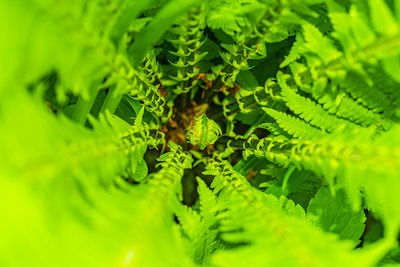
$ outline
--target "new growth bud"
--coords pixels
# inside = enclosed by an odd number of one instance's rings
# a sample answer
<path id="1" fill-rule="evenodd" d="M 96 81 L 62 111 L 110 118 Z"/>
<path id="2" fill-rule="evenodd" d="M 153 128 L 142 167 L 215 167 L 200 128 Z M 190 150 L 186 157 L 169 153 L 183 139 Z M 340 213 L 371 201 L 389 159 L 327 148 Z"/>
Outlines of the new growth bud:
<path id="1" fill-rule="evenodd" d="M 194 118 L 190 124 L 187 131 L 186 137 L 189 143 L 193 145 L 198 146 L 203 150 L 207 145 L 214 144 L 221 135 L 222 131 L 218 124 L 214 121 L 210 119 L 204 114 Z"/>

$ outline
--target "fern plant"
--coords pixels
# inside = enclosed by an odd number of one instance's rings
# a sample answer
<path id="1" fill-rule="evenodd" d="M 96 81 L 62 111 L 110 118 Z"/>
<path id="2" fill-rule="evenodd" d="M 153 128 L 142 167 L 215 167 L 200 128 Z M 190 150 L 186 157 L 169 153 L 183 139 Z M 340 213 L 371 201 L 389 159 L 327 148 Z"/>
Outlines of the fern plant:
<path id="1" fill-rule="evenodd" d="M 399 266 L 400 196 L 400 0 L 209 0 L 201 2 L 190 0 L 135 1 L 117 0 L 68 1 L 36 0 L 0 1 L 0 96 L 0 266 L 342 266 Z"/>

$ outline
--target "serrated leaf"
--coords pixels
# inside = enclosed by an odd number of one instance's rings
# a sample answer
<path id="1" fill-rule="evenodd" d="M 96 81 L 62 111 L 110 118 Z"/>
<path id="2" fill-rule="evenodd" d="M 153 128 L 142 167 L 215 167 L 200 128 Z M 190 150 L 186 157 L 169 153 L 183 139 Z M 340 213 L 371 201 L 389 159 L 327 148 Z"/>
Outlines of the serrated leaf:
<path id="1" fill-rule="evenodd" d="M 304 32 L 305 46 L 313 53 L 319 56 L 320 59 L 326 63 L 338 56 L 338 52 L 339 53 L 330 40 L 325 36 L 323 36 L 321 32 L 314 26 L 310 24 L 305 24 L 303 27 Z"/>
<path id="2" fill-rule="evenodd" d="M 335 196 L 332 196 L 329 189 L 322 186 L 313 199 L 311 200 L 307 209 L 307 218 L 316 226 L 327 232 L 337 233 L 342 239 L 349 239 L 358 242 L 359 239 L 364 231 L 366 218 L 363 210 L 354 211 L 345 194 L 343 190 L 337 190 Z"/>
<path id="3" fill-rule="evenodd" d="M 214 216 L 215 212 L 212 211 L 216 204 L 216 198 L 215 194 L 211 191 L 202 179 L 198 178 L 197 179 L 198 185 L 198 189 L 200 204 L 200 208 L 201 216 L 206 219 L 204 220 L 209 220 Z"/>
<path id="4" fill-rule="evenodd" d="M 276 120 L 280 127 L 290 134 L 301 139 L 311 139 L 320 137 L 324 135 L 324 132 L 308 124 L 304 121 L 296 117 L 291 116 L 285 113 L 277 111 L 273 109 L 267 108 L 262 108 L 267 114 Z"/>
<path id="5" fill-rule="evenodd" d="M 294 201 L 283 196 L 280 196 L 279 199 L 279 203 L 280 203 L 282 208 L 288 215 L 293 216 L 299 218 L 305 218 L 306 216 L 306 214 L 304 210 L 300 205 L 297 205 L 293 202 Z"/>

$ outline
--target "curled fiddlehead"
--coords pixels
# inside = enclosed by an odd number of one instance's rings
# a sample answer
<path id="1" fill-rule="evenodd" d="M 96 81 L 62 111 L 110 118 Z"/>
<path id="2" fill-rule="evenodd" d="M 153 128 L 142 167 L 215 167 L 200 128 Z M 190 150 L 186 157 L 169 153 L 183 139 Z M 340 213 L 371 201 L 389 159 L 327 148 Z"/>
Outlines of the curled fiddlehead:
<path id="1" fill-rule="evenodd" d="M 218 124 L 214 121 L 210 119 L 204 114 L 194 118 L 191 122 L 188 129 L 186 137 L 187 137 L 189 143 L 193 145 L 198 146 L 203 150 L 207 145 L 214 144 L 219 137 L 222 133 L 222 131 Z"/>

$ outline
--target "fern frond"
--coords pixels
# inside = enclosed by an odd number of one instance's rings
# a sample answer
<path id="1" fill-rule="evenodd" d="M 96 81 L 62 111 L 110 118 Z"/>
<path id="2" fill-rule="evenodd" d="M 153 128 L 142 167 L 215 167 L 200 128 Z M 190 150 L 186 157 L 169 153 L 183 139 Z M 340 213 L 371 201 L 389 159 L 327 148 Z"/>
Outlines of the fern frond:
<path id="1" fill-rule="evenodd" d="M 110 172 L 107 172 L 107 168 L 101 169 L 107 173 L 98 173 L 97 177 L 102 177 L 104 184 L 109 184 L 116 175 L 122 175 L 127 164 L 128 159 L 132 160 L 131 166 L 136 165 L 146 150 L 147 146 L 156 146 L 160 140 L 155 139 L 151 136 L 148 128 L 142 127 L 133 127 L 120 119 L 110 114 L 100 117 L 99 121 L 92 119 L 93 132 L 73 124 L 65 118 L 56 121 L 50 117 L 41 110 L 36 111 L 35 103 L 30 103 L 25 96 L 21 96 L 20 102 L 25 104 L 26 110 L 31 112 L 33 122 L 46 123 L 55 129 L 43 137 L 45 141 L 47 136 L 56 133 L 65 128 L 66 133 L 55 139 L 57 141 L 52 150 L 50 145 L 44 146 L 42 155 L 37 155 L 36 159 L 32 159 L 32 162 L 37 162 L 37 166 L 29 166 L 29 161 L 24 163 L 20 162 L 20 171 L 25 172 L 27 176 L 38 177 L 45 176 L 55 177 L 62 174 L 67 169 L 75 171 L 77 176 L 83 175 L 87 175 L 86 171 L 91 172 L 96 172 L 97 164 L 104 164 L 108 161 L 105 167 L 108 166 Z M 24 144 L 16 144 L 15 149 L 18 151 L 24 150 Z M 31 125 L 32 129 L 30 132 L 35 135 L 39 133 L 36 126 Z M 11 125 L 9 131 L 15 129 L 15 126 Z M 30 145 L 25 148 L 31 147 L 33 149 L 35 146 Z M 10 168 L 15 164 L 10 162 Z M 131 159 L 126 155 L 131 155 Z"/>
<path id="2" fill-rule="evenodd" d="M 348 96 L 348 95 L 332 91 L 335 89 L 331 88 L 327 89 L 325 94 L 317 100 L 330 114 L 334 114 L 341 118 L 347 119 L 355 123 L 359 124 L 363 126 L 370 126 L 379 122 L 383 119 L 381 115 L 372 111 L 365 107 L 359 104 L 353 99 Z"/>
<path id="3" fill-rule="evenodd" d="M 324 37 L 317 28 L 308 24 L 303 25 L 303 33 L 297 40 L 298 45 L 293 46 L 293 51 L 284 63 L 285 65 L 301 57 L 307 62 L 307 70 L 297 62 L 292 62 L 291 67 L 294 79 L 301 89 L 310 93 L 317 99 L 324 97 L 329 80 L 333 86 L 340 84 L 339 90 L 352 97 L 357 98 L 358 102 L 368 108 L 377 112 L 385 111 L 390 118 L 394 100 L 382 90 L 374 89 L 379 87 L 379 81 L 371 79 L 366 70 L 372 66 L 380 68 L 377 63 L 385 65 L 387 61 L 393 62 L 391 70 L 395 69 L 395 63 L 400 52 L 398 48 L 400 40 L 398 33 L 399 23 L 395 19 L 387 5 L 382 1 L 375 2 L 370 0 L 367 11 L 356 4 L 352 5 L 349 12 L 330 1 L 328 6 L 333 12 L 328 12 L 334 27 L 334 32 Z M 387 17 L 386 23 L 387 29 L 381 25 L 376 25 L 377 14 Z M 355 77 L 365 85 L 363 86 L 355 86 Z M 341 47 L 334 45 L 334 40 L 339 43 Z M 391 75 L 392 79 L 397 82 L 397 78 Z M 372 19 L 371 25 L 368 19 Z M 388 70 L 387 66 L 384 70 Z"/>
<path id="4" fill-rule="evenodd" d="M 212 261 L 219 266 L 225 266 L 249 264 L 253 266 L 276 265 L 284 261 L 290 265 L 295 266 L 315 265 L 334 266 L 341 263 L 346 264 L 353 261 L 359 263 L 359 255 L 352 252 L 348 244 L 343 243 L 328 234 L 320 232 L 311 226 L 304 218 L 304 212 L 298 212 L 299 207 L 283 204 L 289 200 L 279 200 L 273 196 L 265 194 L 251 187 L 243 176 L 233 170 L 229 163 L 225 161 L 219 162 L 211 160 L 206 167 L 206 174 L 216 176 L 212 186 L 216 192 L 222 190 L 219 195 L 217 204 L 222 213 L 218 215 L 221 221 L 220 231 L 224 240 L 229 243 L 238 246 L 234 249 L 226 249 L 222 251 L 217 251 Z M 369 261 L 374 259 L 369 259 L 360 264 L 367 266 Z M 335 251 L 335 253 L 324 253 L 323 251 Z M 298 250 L 301 245 L 301 251 Z"/>
<path id="5" fill-rule="evenodd" d="M 308 7 L 308 3 L 294 1 L 288 2 L 270 1 L 266 2 L 252 1 L 227 1 L 217 1 L 211 4 L 209 15 L 207 19 L 208 26 L 212 28 L 220 28 L 232 36 L 236 43 L 234 44 L 225 44 L 221 45 L 227 52 L 219 53 L 225 64 L 212 67 L 213 77 L 217 82 L 217 87 L 221 86 L 219 83 L 221 80 L 223 85 L 233 88 L 235 84 L 237 75 L 242 71 L 250 69 L 249 60 L 262 58 L 266 56 L 266 51 L 265 42 L 277 42 L 283 40 L 293 34 L 295 27 L 303 21 L 299 14 L 313 17 L 317 14 Z M 221 12 L 229 12 L 229 15 L 221 16 Z"/>
<path id="6" fill-rule="evenodd" d="M 177 46 L 177 51 L 169 52 L 179 58 L 176 62 L 171 64 L 176 67 L 177 71 L 176 75 L 169 77 L 177 83 L 176 88 L 172 91 L 176 94 L 186 93 L 197 84 L 198 80 L 194 79 L 199 73 L 199 69 L 197 65 L 207 53 L 200 53 L 199 49 L 204 44 L 203 35 L 203 31 L 205 26 L 206 4 L 200 4 L 189 11 L 187 15 L 184 16 L 178 26 L 172 29 L 177 38 L 169 41 Z"/>
<path id="7" fill-rule="evenodd" d="M 339 120 L 344 119 L 363 126 L 369 126 L 380 123 L 384 119 L 383 115 L 371 110 L 359 103 L 346 93 L 340 91 L 334 86 L 329 86 L 325 91 L 323 95 L 312 97 L 326 110 L 329 114 L 337 116 Z M 231 120 L 234 118 L 238 111 L 246 113 L 258 110 L 259 107 L 267 106 L 276 104 L 278 106 L 283 102 L 281 86 L 275 81 L 272 79 L 268 79 L 264 87 L 258 87 L 253 91 L 250 92 L 242 90 L 235 95 L 236 102 L 235 102 L 228 98 L 223 101 L 223 113 L 225 117 Z M 304 69 L 293 68 L 292 71 L 294 76 L 286 76 L 285 83 L 290 87 L 295 87 L 296 85 L 295 81 L 299 82 L 301 73 Z M 396 93 L 390 92 L 393 96 L 392 100 L 396 98 Z M 309 90 L 303 87 L 299 87 L 303 90 L 309 93 Z"/>
<path id="8" fill-rule="evenodd" d="M 390 99 L 390 96 L 386 95 L 382 89 L 381 90 L 380 81 L 376 81 L 373 86 L 368 85 L 364 80 L 359 74 L 350 72 L 347 76 L 346 81 L 342 84 L 341 88 L 343 88 L 345 92 L 349 93 L 354 99 L 356 99 L 366 107 L 377 113 L 382 112 L 389 113 L 391 108 L 393 99 Z"/>
<path id="9" fill-rule="evenodd" d="M 160 70 L 154 53 L 148 53 L 145 57 L 142 64 L 137 72 L 133 71 L 133 75 L 129 78 L 132 79 L 132 83 L 127 86 L 129 91 L 129 95 L 134 99 L 141 101 L 148 111 L 154 113 L 155 115 L 160 117 L 164 115 L 165 99 L 160 93 L 160 89 L 161 85 L 160 80 L 162 75 Z"/>
<path id="10" fill-rule="evenodd" d="M 215 142 L 219 137 L 222 133 L 222 131 L 218 124 L 214 121 L 210 119 L 204 114 L 194 118 L 190 124 L 186 135 L 188 142 L 195 146 L 199 146 L 200 149 L 204 149 L 207 145 L 211 145 L 215 143 Z"/>
<path id="11" fill-rule="evenodd" d="M 212 68 L 213 74 L 216 77 L 213 79 L 221 79 L 222 83 L 227 86 L 233 88 L 238 74 L 242 71 L 251 69 L 248 64 L 248 60 L 250 55 L 250 48 L 243 43 L 238 43 L 240 44 L 226 45 L 228 44 L 222 45 L 226 52 L 221 52 L 220 55 L 226 65 L 219 65 Z"/>
<path id="12" fill-rule="evenodd" d="M 281 136 L 290 137 L 290 135 L 281 128 L 275 123 L 264 123 L 262 124 L 261 124 L 257 127 L 259 128 L 267 130 L 271 133 L 270 134 L 277 136 Z"/>
<path id="13" fill-rule="evenodd" d="M 201 2 L 193 0 L 0 0 L 0 211 L 0 266 L 144 266 L 380 266 L 390 261 L 398 262 L 400 223 L 400 37 L 400 0 L 208 0 Z"/>
<path id="14" fill-rule="evenodd" d="M 302 22 L 301 16 L 308 16 L 312 17 L 317 15 L 315 11 L 309 7 L 319 1 L 290 1 L 280 2 L 274 0 L 270 1 L 242 0 L 238 1 L 226 0 L 222 1 L 212 1 L 210 7 L 210 12 L 207 19 L 208 26 L 214 29 L 221 29 L 228 34 L 234 36 L 236 40 L 246 43 L 250 40 L 244 40 L 247 38 L 258 39 L 262 42 L 277 42 L 286 38 L 292 34 L 296 25 Z"/>
<path id="15" fill-rule="evenodd" d="M 210 264 L 210 259 L 214 251 L 217 249 L 219 241 L 217 240 L 218 228 L 217 230 L 218 220 L 216 216 L 218 210 L 216 207 L 216 196 L 207 186 L 204 181 L 199 178 L 197 178 L 198 183 L 199 203 L 200 204 L 199 213 L 190 208 L 184 208 L 184 213 L 181 211 L 178 212 L 178 218 L 188 239 L 188 245 L 190 248 L 190 252 L 195 262 L 202 265 L 206 265 Z"/>
<path id="16" fill-rule="evenodd" d="M 1 146 L 0 183 L 7 187 L 2 187 L 2 201 L 14 204 L 12 210 L 2 204 L 2 210 L 7 210 L 7 233 L 2 231 L 1 236 L 15 249 L 27 248 L 27 252 L 22 252 L 23 258 L 17 258 L 13 252 L 5 255 L 2 250 L 1 261 L 7 265 L 53 265 L 54 261 L 63 258 L 66 265 L 78 265 L 84 263 L 88 265 L 108 266 L 122 263 L 129 255 L 132 249 L 132 236 L 136 235 L 132 230 L 138 217 L 126 210 L 135 210 L 139 199 L 137 194 L 127 194 L 133 190 L 120 177 L 126 177 L 128 165 L 134 178 L 139 179 L 137 167 L 135 172 L 131 166 L 145 163 L 142 156 L 148 145 L 155 146 L 160 142 L 151 136 L 151 130 L 140 124 L 132 126 L 110 114 L 101 115 L 99 120 L 91 119 L 93 130 L 87 129 L 72 122 L 64 116 L 57 118 L 30 96 L 17 89 L 13 95 L 13 101 L 5 101 L 1 106 Z M 99 259 L 86 256 L 76 251 L 77 236 L 86 249 L 86 252 L 99 253 L 104 256 Z M 5 115 L 4 108 L 15 114 L 22 109 L 30 116 L 28 121 L 25 116 L 15 116 L 11 118 Z M 42 247 L 52 254 L 44 258 L 42 249 L 36 251 L 35 244 L 40 235 Z M 23 214 L 29 221 L 29 225 L 36 231 L 21 231 L 26 223 L 18 219 Z M 110 238 L 118 238 L 118 244 L 109 245 Z M 64 258 L 65 253 L 72 253 L 75 257 Z M 123 186 L 123 192 L 116 187 Z M 18 236 L 18 242 L 11 241 Z M 97 235 L 101 230 L 102 236 Z M 54 246 L 55 241 L 60 243 Z"/>
<path id="17" fill-rule="evenodd" d="M 295 137 L 306 140 L 320 137 L 324 135 L 325 133 L 301 120 L 300 119 L 286 114 L 269 108 L 262 108 L 266 113 L 277 121 L 277 124 L 289 134 Z"/>
<path id="18" fill-rule="evenodd" d="M 178 201 L 182 194 L 181 187 L 181 181 L 185 169 L 190 168 L 193 160 L 189 153 L 183 152 L 181 147 L 169 141 L 168 146 L 170 151 L 163 154 L 158 158 L 160 169 L 159 171 L 149 174 L 146 179 L 147 182 L 131 190 L 132 192 L 140 197 L 136 202 L 134 211 L 137 222 L 135 222 L 134 229 L 135 238 L 131 248 L 140 252 L 139 256 L 132 259 L 133 265 L 140 266 L 160 265 L 165 264 L 169 265 L 184 266 L 186 265 L 193 266 L 193 262 L 189 257 L 188 252 L 184 246 L 183 240 L 178 231 L 178 227 L 174 227 L 173 212 L 179 209 L 185 209 Z M 155 251 L 159 252 L 160 257 L 155 259 L 149 256 Z M 149 202 L 153 203 L 151 209 L 147 208 Z M 178 257 L 168 257 L 172 253 L 176 254 Z M 195 218 L 192 216 L 185 216 L 185 218 Z M 162 242 L 152 242 L 157 239 Z M 196 225 L 195 219 L 193 224 Z"/>
<path id="19" fill-rule="evenodd" d="M 149 184 L 152 188 L 153 192 L 148 196 L 152 199 L 156 198 L 160 200 L 159 203 L 165 205 L 166 202 L 171 199 L 171 195 L 175 192 L 181 194 L 178 186 L 183 175 L 185 169 L 190 168 L 193 160 L 190 154 L 183 152 L 181 147 L 177 145 L 170 141 L 168 144 L 170 151 L 161 155 L 157 160 L 161 162 L 156 166 L 160 166 L 161 168 L 158 172 L 150 174 L 147 178 Z"/>
<path id="20" fill-rule="evenodd" d="M 309 98 L 307 98 L 295 93 L 286 83 L 282 73 L 280 75 L 279 72 L 277 76 L 278 78 L 279 84 L 282 90 L 282 96 L 285 103 L 294 113 L 298 115 L 307 122 L 325 131 L 331 132 L 332 131 L 341 125 L 349 126 L 350 128 L 355 126 L 345 120 L 341 119 L 329 114 L 324 108 L 313 101 Z"/>
<path id="21" fill-rule="evenodd" d="M 244 152 L 248 155 L 252 154 L 264 157 L 286 167 L 290 162 L 301 168 L 313 171 L 316 175 L 324 177 L 332 187 L 336 177 L 338 185 L 344 187 L 354 206 L 359 208 L 361 193 L 361 189 L 366 200 L 367 206 L 384 220 L 387 233 L 389 239 L 397 235 L 400 225 L 400 218 L 392 213 L 398 207 L 396 196 L 398 189 L 396 184 L 399 174 L 394 166 L 399 166 L 399 152 L 395 148 L 398 141 L 398 133 L 399 129 L 396 127 L 378 137 L 374 137 L 373 132 L 360 129 L 339 132 L 312 140 L 301 140 L 269 137 L 259 140 L 253 138 L 246 147 Z M 387 184 L 392 185 L 388 191 Z M 358 136 L 352 139 L 351 136 Z"/>
<path id="22" fill-rule="evenodd" d="M 223 102 L 223 114 L 227 119 L 232 120 L 239 113 L 237 112 L 248 113 L 258 111 L 260 106 L 267 106 L 276 104 L 278 105 L 283 103 L 282 97 L 280 94 L 280 89 L 275 79 L 268 79 L 263 86 L 258 86 L 253 90 L 245 90 L 242 88 L 236 93 L 234 98 L 225 98 Z"/>

